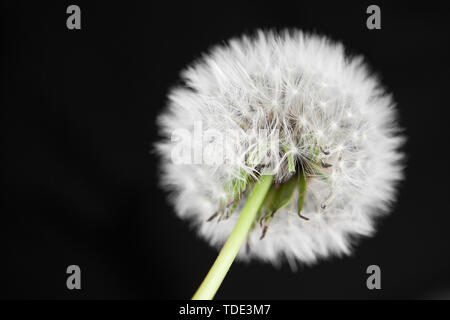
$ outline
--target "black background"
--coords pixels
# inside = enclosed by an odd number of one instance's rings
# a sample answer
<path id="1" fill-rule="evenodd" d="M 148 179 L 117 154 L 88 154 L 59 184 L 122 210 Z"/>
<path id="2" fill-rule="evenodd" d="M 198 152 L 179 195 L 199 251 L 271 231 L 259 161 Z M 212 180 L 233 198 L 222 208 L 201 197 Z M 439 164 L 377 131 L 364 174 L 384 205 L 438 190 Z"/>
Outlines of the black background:
<path id="1" fill-rule="evenodd" d="M 189 229 L 188 223 L 177 218 L 157 185 L 158 159 L 150 153 L 152 143 L 158 139 L 155 117 L 163 109 L 168 89 L 177 81 L 180 70 L 212 45 L 257 28 L 278 28 L 293 27 L 322 33 L 344 42 L 351 52 L 364 54 L 374 70 L 379 71 L 383 82 L 394 94 L 400 113 L 400 122 L 408 134 L 406 180 L 400 187 L 399 199 L 390 216 L 382 221 L 376 237 L 362 240 L 353 256 L 324 262 L 293 274 L 287 266 L 278 269 L 262 263 L 234 264 L 216 297 L 225 299 L 408 298 L 427 298 L 450 292 L 450 232 L 448 142 L 448 90 L 449 52 L 448 15 L 439 3 L 387 5 L 381 2 L 382 29 L 371 31 L 366 28 L 366 2 L 298 1 L 284 3 L 277 1 L 267 4 L 257 2 L 155 5 L 149 2 L 40 2 L 21 3 L 16 1 L 3 4 L 3 56 L 2 177 L 4 188 L 0 223 L 1 263 L 0 295 L 4 298 L 114 298 L 190 298 L 218 253 Z M 369 291 L 366 287 L 366 267 L 372 264 L 380 265 L 382 272 L 382 290 Z M 66 289 L 66 267 L 72 264 L 80 265 L 82 272 L 82 291 Z M 82 13 L 82 29 L 71 31 L 66 28 L 66 7 L 78 3 Z"/>

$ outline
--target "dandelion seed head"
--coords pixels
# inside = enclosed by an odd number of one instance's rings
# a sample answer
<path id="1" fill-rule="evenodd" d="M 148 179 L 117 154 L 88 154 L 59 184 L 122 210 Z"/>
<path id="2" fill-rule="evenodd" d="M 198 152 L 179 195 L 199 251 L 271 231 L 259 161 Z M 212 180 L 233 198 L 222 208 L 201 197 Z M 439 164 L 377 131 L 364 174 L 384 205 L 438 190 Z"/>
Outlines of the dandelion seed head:
<path id="1" fill-rule="evenodd" d="M 224 244 L 236 222 L 247 196 L 245 185 L 235 184 L 251 177 L 255 179 L 265 171 L 274 174 L 276 183 L 285 183 L 292 175 L 292 166 L 307 175 L 307 189 L 301 215 L 310 220 L 299 219 L 296 204 L 300 192 L 294 192 L 294 199 L 274 216 L 263 240 L 259 240 L 261 231 L 257 222 L 248 237 L 249 253 L 243 247 L 237 256 L 241 260 L 257 259 L 278 265 L 286 259 L 292 267 L 293 261 L 309 264 L 330 256 L 350 254 L 355 238 L 373 235 L 376 218 L 387 212 L 395 197 L 395 186 L 402 177 L 402 154 L 399 150 L 405 138 L 399 134 L 393 99 L 382 88 L 377 78 L 371 75 L 362 58 L 346 56 L 343 45 L 324 37 L 296 31 L 275 32 L 259 30 L 255 35 L 236 38 L 215 47 L 185 69 L 181 76 L 184 83 L 170 90 L 167 108 L 157 120 L 163 138 L 156 146 L 162 160 L 161 184 L 171 192 L 170 198 L 178 215 L 189 220 L 201 236 L 218 249 Z M 170 134 L 175 130 L 193 131 L 195 121 L 201 121 L 203 130 L 213 129 L 219 132 L 237 132 L 237 138 L 229 139 L 190 140 L 187 149 L 191 154 L 198 148 L 203 149 L 203 158 L 224 158 L 222 163 L 174 163 L 172 156 L 180 141 L 170 140 Z M 217 223 L 205 221 L 219 209 L 228 212 L 229 216 Z M 233 214 L 227 205 L 235 200 L 229 186 L 234 184 L 240 190 Z"/>

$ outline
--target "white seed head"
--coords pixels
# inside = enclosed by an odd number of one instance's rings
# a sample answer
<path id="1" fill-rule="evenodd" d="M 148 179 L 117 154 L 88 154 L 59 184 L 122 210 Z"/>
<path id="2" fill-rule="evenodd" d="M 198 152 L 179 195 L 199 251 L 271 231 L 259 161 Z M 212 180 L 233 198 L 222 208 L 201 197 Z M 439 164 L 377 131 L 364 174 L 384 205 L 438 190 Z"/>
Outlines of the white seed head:
<path id="1" fill-rule="evenodd" d="M 234 199 L 229 187 L 234 181 L 244 180 L 249 176 L 256 179 L 264 171 L 274 173 L 276 183 L 285 183 L 292 175 L 288 158 L 307 175 L 307 191 L 301 215 L 310 220 L 299 219 L 297 212 L 296 201 L 292 201 L 273 217 L 264 239 L 260 240 L 261 228 L 257 222 L 248 237 L 249 251 L 242 247 L 237 257 L 242 260 L 255 258 L 279 265 L 285 258 L 293 268 L 297 263 L 313 263 L 319 258 L 350 253 L 353 241 L 360 236 L 368 236 L 373 233 L 375 219 L 387 211 L 395 196 L 395 185 L 402 177 L 402 153 L 398 151 L 404 139 L 399 133 L 393 100 L 380 85 L 378 79 L 370 74 L 361 57 L 346 57 L 342 44 L 333 42 L 326 38 L 297 31 L 287 31 L 280 33 L 259 31 L 255 36 L 233 39 L 226 44 L 217 46 L 182 72 L 183 84 L 170 90 L 168 107 L 157 120 L 164 139 L 157 144 L 157 149 L 162 158 L 162 185 L 171 192 L 171 199 L 179 216 L 190 220 L 203 238 L 218 248 L 223 245 L 235 224 L 248 194 L 241 189 L 234 213 L 219 221 L 207 221 L 212 214 Z M 217 134 L 205 134 L 200 138 L 186 138 L 195 136 L 196 122 L 201 123 L 202 132 L 213 131 Z M 186 143 L 181 147 L 173 132 L 179 132 Z M 181 155 L 189 161 L 179 161 Z"/>

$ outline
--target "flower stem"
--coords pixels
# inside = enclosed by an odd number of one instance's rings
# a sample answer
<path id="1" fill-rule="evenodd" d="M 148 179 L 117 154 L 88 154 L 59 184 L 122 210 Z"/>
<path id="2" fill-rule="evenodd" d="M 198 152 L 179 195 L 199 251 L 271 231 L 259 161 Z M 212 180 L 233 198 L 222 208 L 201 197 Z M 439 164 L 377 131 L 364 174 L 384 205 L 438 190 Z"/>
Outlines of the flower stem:
<path id="1" fill-rule="evenodd" d="M 219 254 L 213 265 L 200 286 L 192 298 L 192 300 L 209 300 L 213 298 L 225 277 L 239 250 L 254 222 L 257 214 L 273 181 L 273 175 L 263 175 L 255 185 L 251 191 L 233 230 Z"/>

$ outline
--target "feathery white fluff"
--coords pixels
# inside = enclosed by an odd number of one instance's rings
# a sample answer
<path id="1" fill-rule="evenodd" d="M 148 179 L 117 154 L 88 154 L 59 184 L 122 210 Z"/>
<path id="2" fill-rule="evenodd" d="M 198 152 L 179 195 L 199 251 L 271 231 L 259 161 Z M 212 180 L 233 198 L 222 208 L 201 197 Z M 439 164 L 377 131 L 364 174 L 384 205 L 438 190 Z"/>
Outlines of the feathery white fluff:
<path id="1" fill-rule="evenodd" d="M 249 192 L 242 192 L 236 210 L 226 219 L 207 221 L 210 216 L 230 200 L 230 183 L 247 175 L 258 177 L 262 170 L 273 170 L 276 183 L 284 183 L 292 173 L 288 169 L 288 157 L 308 175 L 307 191 L 302 213 L 309 221 L 299 218 L 294 200 L 277 212 L 270 224 L 264 239 L 260 240 L 261 228 L 257 222 L 248 237 L 249 251 L 242 247 L 237 258 L 244 260 L 255 258 L 279 265 L 284 257 L 294 269 L 297 262 L 310 264 L 324 257 L 351 253 L 353 239 L 373 234 L 375 218 L 386 212 L 394 199 L 396 182 L 402 178 L 402 154 L 398 149 L 403 141 L 396 123 L 396 113 L 391 96 L 386 94 L 376 77 L 371 75 L 361 57 L 347 57 L 342 44 L 333 42 L 326 38 L 297 31 L 286 31 L 281 33 L 259 31 L 255 36 L 230 40 L 226 45 L 218 45 L 182 72 L 183 84 L 170 90 L 168 107 L 158 119 L 163 139 L 156 146 L 162 158 L 162 185 L 171 192 L 171 200 L 179 216 L 192 221 L 200 235 L 219 249 L 231 233 Z M 217 132 L 195 139 L 195 130 Z M 180 139 L 185 141 L 180 149 Z"/>

